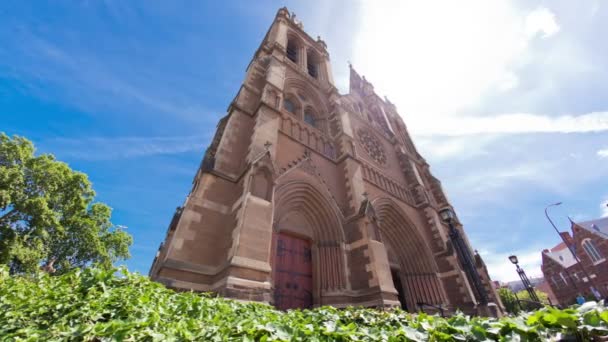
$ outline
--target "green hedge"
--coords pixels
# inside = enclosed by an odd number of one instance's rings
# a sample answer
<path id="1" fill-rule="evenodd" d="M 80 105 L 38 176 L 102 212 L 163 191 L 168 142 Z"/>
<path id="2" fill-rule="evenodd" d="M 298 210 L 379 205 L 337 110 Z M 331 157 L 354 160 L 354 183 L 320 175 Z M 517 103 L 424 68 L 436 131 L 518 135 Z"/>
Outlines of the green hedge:
<path id="1" fill-rule="evenodd" d="M 242 303 L 209 295 L 187 292 L 178 293 L 152 282 L 146 277 L 121 270 L 104 270 L 92 268 L 81 271 L 73 271 L 60 276 L 38 275 L 32 278 L 11 277 L 5 268 L 0 268 L 0 340 L 89 341 L 174 341 L 189 340 L 212 341 L 474 341 L 494 340 L 509 341 L 520 337 L 522 341 L 558 339 L 563 334 L 589 341 L 593 336 L 608 335 L 608 311 L 601 305 L 590 303 L 578 309 L 559 310 L 548 308 L 539 311 L 501 319 L 472 318 L 459 314 L 446 319 L 422 314 L 410 314 L 399 310 L 381 311 L 370 309 L 350 308 L 341 310 L 330 307 L 282 312 L 260 303 Z"/>

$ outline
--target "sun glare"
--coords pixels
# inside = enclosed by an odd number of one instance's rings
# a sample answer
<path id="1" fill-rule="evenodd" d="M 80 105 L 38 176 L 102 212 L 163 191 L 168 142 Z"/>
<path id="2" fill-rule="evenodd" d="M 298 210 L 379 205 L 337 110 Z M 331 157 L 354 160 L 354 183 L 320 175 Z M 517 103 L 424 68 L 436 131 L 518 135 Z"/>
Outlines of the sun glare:
<path id="1" fill-rule="evenodd" d="M 534 36 L 531 32 L 541 31 L 548 35 L 557 31 L 557 26 L 547 10 L 527 20 L 528 13 L 523 13 L 513 8 L 509 1 L 486 1 L 482 0 L 468 1 L 466 5 L 460 2 L 430 1 L 420 2 L 375 1 L 363 3 L 361 26 L 355 45 L 355 65 L 376 85 L 379 94 L 385 94 L 398 105 L 401 113 L 408 117 L 408 122 L 414 126 L 421 121 L 432 120 L 438 115 L 453 115 L 470 105 L 474 105 L 487 90 L 504 91 L 518 86 L 517 75 L 510 70 L 510 64 L 525 51 L 528 41 Z M 546 29 L 546 22 L 555 26 Z"/>

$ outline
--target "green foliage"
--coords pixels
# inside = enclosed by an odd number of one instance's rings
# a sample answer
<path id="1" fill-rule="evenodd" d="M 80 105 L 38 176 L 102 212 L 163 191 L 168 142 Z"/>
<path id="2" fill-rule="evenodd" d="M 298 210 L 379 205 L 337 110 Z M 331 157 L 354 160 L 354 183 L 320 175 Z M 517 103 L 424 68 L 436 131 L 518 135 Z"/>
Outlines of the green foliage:
<path id="1" fill-rule="evenodd" d="M 498 293 L 507 313 L 513 314 L 517 314 L 521 311 L 532 311 L 538 309 L 538 305 L 534 304 L 529 294 L 526 290 L 522 290 L 514 294 L 512 290 L 508 288 L 498 288 Z M 539 290 L 535 289 L 536 294 L 542 303 L 547 304 L 549 303 L 548 296 L 547 294 Z"/>
<path id="2" fill-rule="evenodd" d="M 513 340 L 532 341 L 559 340 L 562 334 L 575 336 L 584 341 L 591 340 L 592 336 L 608 335 L 608 312 L 602 305 L 588 303 L 577 309 L 560 310 L 549 308 L 504 319 L 472 318 L 459 313 L 447 319 L 423 314 L 409 314 L 400 310 L 386 311 L 356 308 L 338 309 L 330 307 L 282 312 L 260 303 L 244 303 L 191 292 L 175 292 L 151 281 L 146 277 L 121 270 L 91 268 L 72 270 L 60 276 L 39 273 L 33 277 L 15 277 L 9 275 L 7 269 L 0 267 L 0 340 L 88 341 L 182 341 L 187 340 L 210 341 L 509 341 Z"/>
<path id="3" fill-rule="evenodd" d="M 517 314 L 520 310 L 519 305 L 517 299 L 515 295 L 511 289 L 504 287 L 500 287 L 497 291 L 502 303 L 504 306 L 506 311 L 511 314 Z"/>
<path id="4" fill-rule="evenodd" d="M 522 290 L 518 292 L 517 291 L 517 296 L 520 300 L 521 306 L 524 311 L 531 311 L 538 308 L 538 306 L 532 303 L 532 299 L 531 299 L 529 294 L 526 290 Z M 536 289 L 534 291 L 541 302 L 542 303 L 548 304 L 549 303 L 548 296 L 547 294 L 543 292 Z"/>
<path id="5" fill-rule="evenodd" d="M 54 260 L 54 266 L 59 274 L 75 267 L 83 267 L 93 262 L 109 268 L 115 260 L 129 257 L 128 248 L 132 242 L 131 236 L 110 222 L 111 210 L 106 204 L 93 202 L 95 194 L 86 175 L 72 170 L 67 164 L 56 160 L 52 155 L 46 154 L 35 156 L 34 144 L 25 138 L 16 136 L 11 138 L 0 132 L 0 264 L 8 264 L 12 273 L 32 273 L 44 263 L 49 263 Z"/>

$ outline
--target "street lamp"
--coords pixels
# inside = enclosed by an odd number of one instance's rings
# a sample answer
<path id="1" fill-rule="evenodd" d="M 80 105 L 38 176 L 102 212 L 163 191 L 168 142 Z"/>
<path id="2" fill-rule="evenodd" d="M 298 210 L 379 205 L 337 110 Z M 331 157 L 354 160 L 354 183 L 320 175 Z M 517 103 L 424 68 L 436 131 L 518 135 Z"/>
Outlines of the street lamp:
<path id="1" fill-rule="evenodd" d="M 518 259 L 516 255 L 512 255 L 508 257 L 510 258 L 509 259 L 516 267 L 517 272 L 525 288 L 529 294 L 531 299 L 532 300 L 538 303 L 540 303 L 540 301 L 534 290 L 534 288 L 529 279 L 522 268 L 518 265 Z"/>
<path id="2" fill-rule="evenodd" d="M 481 280 L 481 278 L 476 268 L 471 255 L 470 250 L 464 241 L 458 230 L 454 227 L 455 215 L 451 208 L 448 207 L 443 209 L 439 212 L 440 218 L 449 226 L 449 237 L 466 274 L 472 282 L 474 289 L 478 295 L 481 304 L 488 304 L 487 294 Z"/>
<path id="3" fill-rule="evenodd" d="M 452 227 L 451 222 L 455 219 L 455 215 L 453 211 L 449 208 L 443 208 L 439 213 L 441 217 L 442 220 L 450 225 L 450 227 Z"/>
<path id="4" fill-rule="evenodd" d="M 560 237 L 571 253 L 575 260 L 580 266 L 586 278 L 589 279 L 591 285 L 592 291 L 591 291 L 598 300 L 597 296 L 594 290 L 597 289 L 592 278 L 589 275 L 585 267 L 578 257 L 574 250 L 574 247 L 569 244 L 551 219 L 548 214 L 548 209 L 554 206 L 558 206 L 562 204 L 562 202 L 557 202 L 547 206 L 544 211 L 546 217 L 556 232 Z M 576 290 L 578 290 L 576 283 L 572 278 L 566 268 L 564 268 L 570 279 Z"/>

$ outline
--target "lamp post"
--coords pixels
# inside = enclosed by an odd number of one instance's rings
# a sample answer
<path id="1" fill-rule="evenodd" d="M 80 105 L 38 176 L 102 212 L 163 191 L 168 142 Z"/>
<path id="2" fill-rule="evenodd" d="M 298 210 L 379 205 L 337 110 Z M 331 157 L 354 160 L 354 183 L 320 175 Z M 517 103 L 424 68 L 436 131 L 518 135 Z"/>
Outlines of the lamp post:
<path id="1" fill-rule="evenodd" d="M 509 259 L 516 267 L 517 272 L 521 280 L 531 299 L 532 300 L 538 303 L 540 303 L 540 301 L 534 290 L 534 288 L 529 279 L 524 271 L 518 264 L 518 259 L 516 255 L 510 255 Z"/>
<path id="2" fill-rule="evenodd" d="M 544 211 L 546 217 L 558 235 L 559 235 L 563 242 L 571 253 L 575 260 L 580 266 L 586 278 L 589 279 L 592 289 L 596 291 L 591 291 L 595 297 L 599 300 L 595 292 L 597 291 L 593 280 L 588 273 L 586 269 L 583 264 L 578 257 L 573 247 L 566 240 L 562 234 L 561 234 L 556 226 L 549 216 L 548 213 L 548 209 L 554 206 L 558 206 L 562 204 L 562 202 L 557 202 L 547 206 Z M 573 285 L 577 289 L 576 283 L 569 274 L 567 270 L 566 270 Z"/>
<path id="3" fill-rule="evenodd" d="M 471 255 L 470 250 L 464 241 L 458 230 L 454 226 L 455 214 L 450 207 L 443 209 L 439 212 L 441 218 L 449 227 L 449 237 L 456 251 L 458 257 L 463 267 L 465 272 L 471 281 L 474 289 L 478 296 L 481 304 L 487 304 L 488 302 L 487 294 L 483 286 L 481 278 L 476 268 Z"/>

